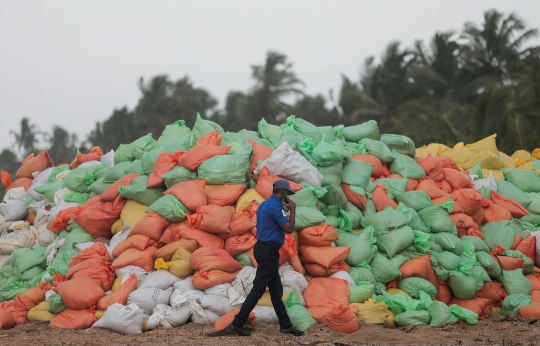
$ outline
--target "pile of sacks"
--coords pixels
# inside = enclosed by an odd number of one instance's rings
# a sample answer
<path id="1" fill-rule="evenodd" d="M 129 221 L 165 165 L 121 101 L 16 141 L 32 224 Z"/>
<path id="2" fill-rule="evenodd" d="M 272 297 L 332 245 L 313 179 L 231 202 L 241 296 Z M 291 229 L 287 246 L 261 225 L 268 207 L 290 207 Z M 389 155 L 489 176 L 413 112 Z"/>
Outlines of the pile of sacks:
<path id="1" fill-rule="evenodd" d="M 412 140 L 404 136 L 381 134 L 374 120 L 354 126 L 318 127 L 291 115 L 281 127 L 260 121 L 258 131 L 225 132 L 220 126 L 199 116 L 192 130 L 182 120 L 167 126 L 157 141 L 150 134 L 106 154 L 96 147 L 87 154 L 79 154 L 71 163 L 54 166 L 46 152 L 27 158 L 13 180 L 5 171 L 0 178 L 7 191 L 0 209 L 0 327 L 5 329 L 27 321 L 48 321 L 56 328 L 108 328 L 126 334 L 179 326 L 189 322 L 214 324 L 217 331 L 230 324 L 253 286 L 257 265 L 253 252 L 256 241 L 256 209 L 271 196 L 274 181 L 286 178 L 297 193 L 291 197 L 297 206 L 295 230 L 280 251 L 280 273 L 284 291 L 283 300 L 294 327 L 304 330 L 318 323 L 347 334 L 358 330 L 359 321 L 387 326 L 421 324 L 441 327 L 462 320 L 473 324 L 492 313 L 538 318 L 540 311 L 540 254 L 536 252 L 540 220 L 540 178 L 536 173 L 539 149 L 530 154 L 520 151 L 509 157 L 497 151 L 494 135 L 471 145 L 458 144 L 454 150 L 436 143 L 417 150 Z M 268 291 L 264 294 L 250 317 L 250 322 L 278 323 Z"/>

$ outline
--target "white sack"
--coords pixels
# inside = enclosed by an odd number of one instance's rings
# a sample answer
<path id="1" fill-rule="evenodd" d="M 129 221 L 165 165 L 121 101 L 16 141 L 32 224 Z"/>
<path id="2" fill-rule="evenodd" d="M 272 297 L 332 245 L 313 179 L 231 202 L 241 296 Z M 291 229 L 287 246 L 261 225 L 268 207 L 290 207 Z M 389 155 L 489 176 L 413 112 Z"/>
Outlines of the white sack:
<path id="1" fill-rule="evenodd" d="M 232 288 L 229 288 L 228 292 L 229 300 L 231 305 L 235 305 L 242 304 L 251 290 L 256 273 L 256 269 L 253 267 L 247 266 L 240 270 L 231 284 Z"/>
<path id="2" fill-rule="evenodd" d="M 139 288 L 152 288 L 167 289 L 172 287 L 176 281 L 180 280 L 178 277 L 166 270 L 160 270 L 151 272 L 145 276 L 140 285 Z"/>
<path id="3" fill-rule="evenodd" d="M 253 310 L 254 313 L 257 319 L 257 322 L 263 322 L 271 324 L 278 324 L 279 320 L 275 311 L 273 307 L 261 306 L 257 305 Z"/>
<path id="4" fill-rule="evenodd" d="M 475 190 L 480 190 L 480 188 L 485 187 L 492 191 L 497 192 L 497 185 L 492 173 L 491 171 L 487 179 L 481 179 L 475 180 L 473 181 Z"/>
<path id="5" fill-rule="evenodd" d="M 227 298 L 229 297 L 228 292 L 229 288 L 233 286 L 229 283 L 223 283 L 225 284 L 220 284 L 205 290 L 203 291 L 208 295 L 215 295 L 222 296 Z"/>
<path id="6" fill-rule="evenodd" d="M 47 223 L 50 213 L 50 211 L 45 209 L 46 208 L 40 207 L 42 208 L 38 208 L 36 212 L 36 216 L 34 220 L 34 226 L 39 229 L 40 226 Z"/>
<path id="7" fill-rule="evenodd" d="M 110 150 L 109 152 L 105 154 L 100 158 L 100 162 L 108 164 L 111 168 L 114 166 L 114 157 L 115 153 L 114 150 Z"/>
<path id="8" fill-rule="evenodd" d="M 11 259 L 11 255 L 0 255 L 0 268 L 1 268 L 8 264 L 8 263 Z"/>
<path id="9" fill-rule="evenodd" d="M 17 231 L 10 232 L 0 236 L 0 255 L 11 255 L 14 250 L 22 248 L 28 248 L 32 247 L 35 243 L 34 236 L 31 231 L 21 230 L 15 230 Z"/>
<path id="10" fill-rule="evenodd" d="M 175 282 L 173 286 L 175 290 L 177 290 L 181 293 L 191 290 L 197 290 L 197 289 L 192 283 L 192 276 L 188 276 L 188 277 L 178 280 L 180 281 Z"/>
<path id="11" fill-rule="evenodd" d="M 144 318 L 143 310 L 138 307 L 134 304 L 130 304 L 126 306 L 119 304 L 114 304 L 109 306 L 104 314 L 92 327 L 96 327 L 108 329 L 121 334 L 137 334 L 142 333 L 142 326 Z"/>
<path id="12" fill-rule="evenodd" d="M 339 271 L 328 277 L 332 278 L 336 278 L 341 279 L 347 281 L 348 285 L 356 286 L 356 283 L 355 283 L 353 278 L 352 277 L 348 272 L 344 271 Z"/>
<path id="13" fill-rule="evenodd" d="M 101 162 L 96 160 L 92 160 L 94 161 L 88 161 L 80 164 L 77 168 L 86 168 L 96 166 L 100 164 L 101 164 Z"/>
<path id="14" fill-rule="evenodd" d="M 148 273 L 149 272 L 145 271 L 142 267 L 128 265 L 124 267 L 116 269 L 116 275 L 118 276 L 123 275 L 123 277 L 121 281 L 122 284 L 128 280 L 132 275 L 136 276 L 137 280 L 141 281 Z"/>
<path id="15" fill-rule="evenodd" d="M 37 230 L 38 235 L 37 240 L 38 245 L 46 247 L 58 237 L 58 235 L 48 229 L 46 223 L 42 223 Z"/>
<path id="16" fill-rule="evenodd" d="M 107 247 L 108 254 L 113 262 L 115 258 L 112 254 L 114 250 L 115 247 L 121 242 L 127 239 L 131 231 L 132 227 L 126 222 L 124 222 L 124 226 L 123 230 L 117 233 L 112 237 L 108 246 Z"/>
<path id="17" fill-rule="evenodd" d="M 232 310 L 236 308 L 240 308 L 242 305 L 236 305 L 234 306 L 230 304 L 229 299 L 223 296 L 213 295 L 206 295 L 200 299 L 200 304 L 203 309 L 212 311 L 214 313 L 220 316 L 224 315 Z"/>
<path id="18" fill-rule="evenodd" d="M 24 201 L 14 199 L 10 199 L 0 203 L 0 215 L 1 213 L 6 221 L 16 221 L 25 219 L 27 215 L 27 211 L 26 204 Z M 11 189 L 8 193 L 12 191 Z"/>
<path id="19" fill-rule="evenodd" d="M 156 288 L 139 288 L 133 291 L 129 296 L 127 302 L 129 304 L 135 304 L 139 307 L 144 310 L 144 312 L 150 315 L 154 307 L 158 304 L 169 304 L 170 297 L 173 292 L 172 286 L 170 289 L 164 290 Z"/>
<path id="20" fill-rule="evenodd" d="M 13 188 L 8 191 L 5 193 L 3 201 L 14 200 L 25 201 L 25 191 L 23 187 L 19 187 L 17 188 Z"/>
<path id="21" fill-rule="evenodd" d="M 52 168 L 48 168 L 43 171 L 38 173 L 36 177 L 34 178 L 30 187 L 26 193 L 28 195 L 35 199 L 37 201 L 41 201 L 45 199 L 44 195 L 38 193 L 33 190 L 37 187 L 48 183 L 48 180 L 52 172 L 53 168 L 51 167 Z"/>
<path id="22" fill-rule="evenodd" d="M 79 204 L 75 203 L 69 203 L 63 202 L 60 204 L 58 204 L 50 210 L 49 219 L 48 217 L 48 222 L 52 224 L 60 211 L 70 208 L 79 206 Z"/>
<path id="23" fill-rule="evenodd" d="M 153 310 L 154 314 L 161 312 L 165 316 L 168 323 L 173 327 L 178 327 L 188 322 L 188 321 L 191 316 L 191 306 L 190 302 L 175 308 L 168 305 L 162 304 L 157 305 Z"/>

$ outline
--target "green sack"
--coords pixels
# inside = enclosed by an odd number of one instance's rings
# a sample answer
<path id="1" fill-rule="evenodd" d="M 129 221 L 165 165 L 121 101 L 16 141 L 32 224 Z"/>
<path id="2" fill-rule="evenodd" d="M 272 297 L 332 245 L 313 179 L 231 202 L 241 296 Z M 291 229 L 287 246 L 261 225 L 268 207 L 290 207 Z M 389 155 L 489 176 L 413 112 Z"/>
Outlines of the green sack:
<path id="1" fill-rule="evenodd" d="M 254 265 L 250 257 L 244 252 L 241 253 L 235 257 L 236 261 L 238 261 L 241 265 L 245 266 L 249 266 L 254 267 Z"/>
<path id="2" fill-rule="evenodd" d="M 104 178 L 97 180 L 89 186 L 88 191 L 89 193 L 93 193 L 97 195 L 99 195 L 103 193 L 109 186 L 113 184 L 114 183 L 108 183 L 104 182 Z"/>
<path id="3" fill-rule="evenodd" d="M 328 143 L 324 141 L 320 142 L 317 144 L 310 138 L 309 138 L 302 141 L 298 146 L 309 161 L 316 167 L 332 166 L 339 163 L 343 162 L 344 159 L 349 159 L 352 155 L 349 151 L 342 147 L 337 145 Z"/>
<path id="4" fill-rule="evenodd" d="M 209 135 L 212 131 L 216 131 L 218 135 L 224 135 L 225 132 L 222 127 L 213 121 L 205 120 L 201 117 L 199 113 L 197 113 L 196 120 L 192 132 L 196 139 Z"/>
<path id="5" fill-rule="evenodd" d="M 136 159 L 140 160 L 144 154 L 151 151 L 156 147 L 157 143 L 152 137 L 152 136 L 151 132 L 149 134 L 138 139 L 131 143 L 130 145 L 132 152 L 132 156 Z"/>
<path id="6" fill-rule="evenodd" d="M 398 289 L 406 292 L 412 297 L 418 299 L 420 298 L 420 292 L 424 292 L 429 295 L 430 298 L 435 299 L 437 292 L 437 288 L 433 284 L 426 280 L 422 278 L 416 277 L 408 277 L 398 282 Z"/>
<path id="7" fill-rule="evenodd" d="M 242 135 L 237 133 L 232 132 L 228 132 L 224 134 L 220 146 L 232 146 L 228 153 L 230 155 L 234 154 L 238 154 L 251 155 L 253 152 L 253 146 L 247 141 L 246 141 Z"/>
<path id="8" fill-rule="evenodd" d="M 509 295 L 516 294 L 523 294 L 530 295 L 532 287 L 530 281 L 524 276 L 521 268 L 513 270 L 502 270 L 502 273 L 498 280 L 503 286 L 505 290 Z"/>
<path id="9" fill-rule="evenodd" d="M 491 222 L 480 226 L 480 231 L 484 236 L 483 240 L 490 249 L 491 250 L 495 249 L 499 244 L 506 249 L 511 249 L 516 233 L 511 231 L 516 229 L 512 228 L 512 224 L 508 221 L 500 221 L 498 222 Z"/>
<path id="10" fill-rule="evenodd" d="M 464 247 L 462 240 L 454 235 L 450 233 L 442 232 L 444 233 L 437 233 L 433 234 L 435 242 L 439 244 L 445 251 L 449 251 L 459 256 L 462 254 Z"/>
<path id="11" fill-rule="evenodd" d="M 393 154 L 396 159 L 390 163 L 389 169 L 391 173 L 398 174 L 405 178 L 408 178 L 418 180 L 426 176 L 424 169 L 417 164 L 411 157 L 399 153 L 395 150 L 393 150 Z"/>
<path id="12" fill-rule="evenodd" d="M 64 165 L 57 166 L 53 168 L 51 173 L 48 179 L 48 183 L 53 183 L 57 181 L 56 178 L 56 176 L 62 172 L 67 170 L 71 170 L 71 169 L 70 165 L 66 164 L 62 164 Z"/>
<path id="13" fill-rule="evenodd" d="M 376 235 L 400 228 L 407 225 L 409 221 L 406 215 L 402 212 L 388 207 L 382 211 L 368 216 L 364 217 L 361 222 L 363 227 L 373 226 Z"/>
<path id="14" fill-rule="evenodd" d="M 430 233 L 430 230 L 424 223 L 417 212 L 413 209 L 409 209 L 409 211 L 411 215 L 411 219 L 409 223 L 409 226 L 414 230 L 420 231 L 426 233 Z"/>
<path id="15" fill-rule="evenodd" d="M 366 138 L 360 141 L 360 145 L 366 149 L 360 151 L 366 151 L 363 153 L 368 153 L 376 157 L 383 163 L 390 163 L 396 159 L 392 152 L 387 145 L 380 141 Z"/>
<path id="16" fill-rule="evenodd" d="M 101 164 L 94 166 L 91 167 L 96 169 L 94 171 L 95 180 L 98 180 L 104 178 L 108 173 L 111 169 L 109 165 L 105 163 L 101 163 Z"/>
<path id="17" fill-rule="evenodd" d="M 47 267 L 43 266 L 35 266 L 23 272 L 19 271 L 17 267 L 15 267 L 14 271 L 14 275 L 20 279 L 24 281 L 27 281 L 45 272 Z"/>
<path id="18" fill-rule="evenodd" d="M 450 305 L 450 309 L 455 316 L 460 320 L 464 320 L 465 321 L 469 324 L 477 324 L 478 322 L 478 314 L 477 314 L 470 310 L 459 306 L 455 304 L 451 304 L 453 305 Z"/>
<path id="19" fill-rule="evenodd" d="M 506 181 L 501 180 L 497 182 L 497 193 L 504 196 L 512 199 L 519 203 L 524 207 L 527 208 L 531 201 L 527 195 L 519 188 L 511 183 Z"/>
<path id="20" fill-rule="evenodd" d="M 323 186 L 340 185 L 342 181 L 342 177 L 341 179 L 343 168 L 343 162 L 338 163 L 331 166 L 319 167 L 318 166 L 318 170 L 321 174 L 323 176 L 322 185 Z"/>
<path id="21" fill-rule="evenodd" d="M 190 212 L 177 198 L 172 195 L 165 195 L 154 202 L 145 212 L 147 213 L 152 211 L 157 213 L 162 217 L 173 223 L 177 223 L 186 220 L 186 212 Z"/>
<path id="22" fill-rule="evenodd" d="M 168 189 L 169 188 L 181 182 L 189 180 L 196 179 L 197 177 L 197 172 L 193 172 L 182 166 L 176 166 L 170 171 L 162 175 L 161 178 L 165 180 L 165 183 Z"/>
<path id="23" fill-rule="evenodd" d="M 429 243 L 431 252 L 432 251 L 439 252 L 444 251 L 441 246 L 434 241 L 430 241 Z"/>
<path id="24" fill-rule="evenodd" d="M 388 259 L 379 253 L 375 253 L 373 260 L 370 263 L 371 270 L 377 281 L 384 283 L 387 283 L 401 276 L 401 272 L 396 268 L 392 264 Z"/>
<path id="25" fill-rule="evenodd" d="M 333 126 L 322 126 L 320 127 L 316 127 L 316 130 L 312 133 L 312 137 L 315 142 L 318 143 L 323 140 L 328 143 L 333 143 L 336 139 L 336 137 Z"/>
<path id="26" fill-rule="evenodd" d="M 346 141 L 351 142 L 358 142 L 365 138 L 369 138 L 378 141 L 381 137 L 378 126 L 376 121 L 372 120 L 353 126 L 349 126 L 345 127 L 343 131 L 343 135 Z"/>
<path id="27" fill-rule="evenodd" d="M 321 197 L 325 195 L 327 191 L 325 188 L 321 187 L 303 186 L 305 187 L 297 191 L 295 195 L 290 195 L 289 198 L 294 201 L 297 207 L 302 206 L 312 208 L 317 208 L 318 202 L 318 197 Z"/>
<path id="28" fill-rule="evenodd" d="M 373 165 L 357 160 L 352 160 L 344 165 L 342 173 L 342 182 L 347 184 L 359 186 L 366 190 L 369 181 L 370 181 L 371 174 L 373 169 Z"/>
<path id="29" fill-rule="evenodd" d="M 294 230 L 299 231 L 304 228 L 320 224 L 324 222 L 326 218 L 320 211 L 314 208 L 302 207 L 297 207 L 296 214 L 296 221 L 294 226 Z"/>
<path id="30" fill-rule="evenodd" d="M 375 290 L 375 285 L 367 281 L 356 281 L 355 284 L 357 285 L 349 285 L 350 292 L 349 299 L 349 303 L 362 303 L 371 298 Z"/>
<path id="31" fill-rule="evenodd" d="M 460 239 L 465 242 L 466 241 L 470 243 L 474 246 L 476 252 L 480 251 L 484 251 L 489 253 L 491 251 L 483 239 L 480 238 L 475 236 L 462 236 Z"/>
<path id="32" fill-rule="evenodd" d="M 173 124 L 167 125 L 163 131 L 158 143 L 157 142 L 157 147 L 162 147 L 170 143 L 175 141 L 184 136 L 191 134 L 191 130 L 186 126 L 184 120 L 176 120 Z"/>
<path id="33" fill-rule="evenodd" d="M 23 294 L 30 287 L 26 285 L 26 283 L 15 276 L 11 276 L 4 285 L 0 287 L 0 301 L 7 301 L 12 300 L 15 296 Z"/>
<path id="34" fill-rule="evenodd" d="M 455 224 L 453 224 L 448 211 L 442 206 L 438 205 L 425 208 L 419 211 L 418 214 L 427 228 L 429 228 L 432 233 L 436 233 L 445 232 L 457 235 L 457 229 Z"/>
<path id="35" fill-rule="evenodd" d="M 487 200 L 491 200 L 491 190 L 485 186 L 482 186 L 478 191 L 482 194 L 484 199 Z"/>
<path id="36" fill-rule="evenodd" d="M 14 277 L 14 265 L 10 264 L 8 264 L 1 268 L 0 269 L 0 287 L 4 285 L 13 275 Z"/>
<path id="37" fill-rule="evenodd" d="M 258 125 L 258 132 L 262 138 L 272 141 L 282 130 L 280 126 L 270 124 L 269 125 L 263 117 L 259 122 Z"/>
<path id="38" fill-rule="evenodd" d="M 503 300 L 502 307 L 502 316 L 519 316 L 518 312 L 521 307 L 527 306 L 534 305 L 530 295 L 524 294 L 510 294 Z"/>
<path id="39" fill-rule="evenodd" d="M 69 269 L 69 264 L 72 258 L 80 252 L 80 251 L 77 247 L 73 245 L 69 246 L 64 245 L 58 253 L 52 263 L 46 269 L 50 276 L 54 276 L 55 273 L 60 273 L 58 274 L 66 275 Z"/>
<path id="40" fill-rule="evenodd" d="M 432 207 L 433 203 L 431 199 L 425 192 L 421 191 L 411 191 L 407 192 L 400 193 L 395 195 L 395 199 L 397 203 L 402 203 L 408 207 L 413 209 L 418 212 L 425 208 Z"/>
<path id="41" fill-rule="evenodd" d="M 258 144 L 264 145 L 267 146 L 271 146 L 271 142 L 261 137 L 259 133 L 255 131 L 245 130 L 247 129 L 242 129 L 237 133 L 240 135 L 245 139 L 250 139 L 254 141 Z"/>
<path id="42" fill-rule="evenodd" d="M 49 203 L 54 203 L 54 196 L 56 192 L 64 187 L 64 180 L 60 180 L 55 182 L 49 183 L 35 187 L 34 190 L 37 193 L 42 195 L 46 198 Z"/>
<path id="43" fill-rule="evenodd" d="M 526 193 L 526 196 L 530 199 L 531 203 L 528 205 L 527 210 L 531 213 L 536 214 L 540 214 L 540 193 Z"/>
<path id="44" fill-rule="evenodd" d="M 469 299 L 473 299 L 475 294 L 477 291 L 477 285 L 476 280 L 473 276 L 465 274 L 459 271 L 450 271 L 449 274 L 449 278 L 447 284 L 450 288 L 454 296 L 459 299 L 465 300 Z"/>
<path id="45" fill-rule="evenodd" d="M 297 329 L 303 331 L 307 330 L 310 326 L 318 324 L 313 318 L 306 308 L 302 305 L 296 291 L 292 290 L 289 294 L 285 303 L 285 307 L 288 315 L 293 326 Z"/>
<path id="46" fill-rule="evenodd" d="M 140 160 L 134 160 L 130 165 L 126 167 L 124 171 L 124 175 L 131 174 L 135 173 L 140 175 L 144 174 L 144 171 L 142 167 L 142 161 Z M 147 153 L 143 155 L 147 155 L 151 153 Z"/>
<path id="47" fill-rule="evenodd" d="M 342 185 L 332 185 L 323 187 L 328 191 L 319 199 L 324 203 L 328 205 L 340 205 L 344 209 L 347 205 L 348 201 L 341 186 Z"/>
<path id="48" fill-rule="evenodd" d="M 458 318 L 454 315 L 449 307 L 444 303 L 439 301 L 435 301 L 430 304 L 427 311 L 431 315 L 431 320 L 429 325 L 433 327 L 440 328 L 445 327 L 443 326 L 454 324 L 458 322 Z"/>
<path id="49" fill-rule="evenodd" d="M 402 326 L 414 325 L 429 324 L 431 320 L 430 314 L 426 311 L 406 311 L 396 315 L 394 321 L 397 325 Z"/>
<path id="50" fill-rule="evenodd" d="M 442 266 L 445 270 L 450 271 L 458 271 L 461 261 L 460 257 L 448 251 L 444 251 L 440 252 L 434 252 L 430 255 L 436 260 L 438 264 Z"/>
<path id="51" fill-rule="evenodd" d="M 58 294 L 53 294 L 51 298 L 49 303 L 48 312 L 54 315 L 56 315 L 63 311 L 67 309 L 67 307 L 64 303 L 61 296 Z"/>
<path id="52" fill-rule="evenodd" d="M 479 251 L 476 254 L 476 260 L 486 271 L 491 278 L 498 279 L 502 273 L 502 269 L 499 263 L 493 258 L 489 252 Z"/>
<path id="53" fill-rule="evenodd" d="M 298 118 L 297 119 L 295 115 L 290 115 L 286 120 L 286 124 L 283 125 L 288 126 L 292 126 L 294 129 L 296 131 L 303 136 L 308 137 L 313 137 L 313 134 L 317 131 L 317 127 L 304 119 Z"/>
<path id="54" fill-rule="evenodd" d="M 484 178 L 483 175 L 481 163 L 476 165 L 467 170 L 472 178 L 473 174 L 477 176 L 476 180 Z"/>
<path id="55" fill-rule="evenodd" d="M 165 190 L 163 187 L 153 188 L 147 188 L 148 180 L 148 176 L 140 176 L 135 178 L 132 183 L 126 186 L 120 186 L 119 191 L 122 198 L 130 199 L 142 204 L 147 205 L 151 205 L 160 198 Z"/>
<path id="56" fill-rule="evenodd" d="M 380 252 L 388 254 L 386 255 L 391 258 L 400 251 L 407 248 L 413 244 L 415 237 L 412 228 L 405 226 L 386 233 L 378 235 L 376 245 Z"/>
<path id="57" fill-rule="evenodd" d="M 125 170 L 127 168 L 132 164 L 132 161 L 124 161 L 122 162 L 114 165 L 104 178 L 104 182 L 111 183 L 113 183 L 120 179 L 126 175 Z"/>
<path id="58" fill-rule="evenodd" d="M 84 193 L 88 191 L 89 186 L 96 181 L 93 167 L 80 167 L 76 169 L 69 172 L 66 177 L 64 181 L 64 187 L 72 191 Z"/>
<path id="59" fill-rule="evenodd" d="M 357 267 L 350 267 L 349 269 L 349 273 L 354 280 L 357 281 L 366 281 L 370 283 L 375 285 L 376 283 L 376 279 L 370 268 L 371 267 L 364 262 L 363 261 L 363 265 L 365 265 L 365 267 L 361 266 Z"/>
<path id="60" fill-rule="evenodd" d="M 523 270 L 523 274 L 527 275 L 528 274 L 533 274 L 534 272 L 534 264 L 529 257 L 524 254 L 520 251 L 514 250 L 505 249 L 504 254 L 506 256 L 516 258 L 523 260 L 523 265 L 522 263 L 521 269 Z"/>
<path id="61" fill-rule="evenodd" d="M 206 184 L 210 185 L 231 184 L 237 184 L 244 185 L 248 183 L 250 179 L 251 158 L 250 154 L 233 154 L 231 155 L 217 155 L 201 163 L 197 171 L 198 177 L 206 179 Z"/>
<path id="62" fill-rule="evenodd" d="M 83 193 L 76 192 L 72 192 L 65 195 L 64 196 L 64 201 L 68 203 L 72 203 L 83 204 L 89 200 L 91 198 L 90 195 Z"/>
<path id="63" fill-rule="evenodd" d="M 186 137 L 180 138 L 176 138 L 175 140 L 164 145 L 159 145 L 151 151 L 143 155 L 140 161 L 140 166 L 141 172 L 134 171 L 130 173 L 136 173 L 150 175 L 153 170 L 155 162 L 161 153 L 166 152 L 173 155 L 178 151 L 182 151 L 187 152 L 191 146 L 196 142 L 192 134 L 188 134 Z M 128 174 L 127 169 L 125 174 Z"/>
<path id="64" fill-rule="evenodd" d="M 114 161 L 115 165 L 117 165 L 124 162 L 132 162 L 135 158 L 133 155 L 132 151 L 132 147 L 128 144 L 120 144 L 116 151 L 115 150 Z"/>
<path id="65" fill-rule="evenodd" d="M 45 255 L 47 247 L 37 246 L 30 248 L 21 248 L 13 250 L 12 256 L 14 263 L 14 270 L 15 270 L 21 273 L 29 270 L 34 267 L 42 267 L 46 266 L 46 259 Z M 40 273 L 37 273 L 24 280 L 28 280 L 34 277 Z"/>
<path id="66" fill-rule="evenodd" d="M 524 192 L 540 192 L 540 177 L 533 170 L 529 169 L 506 168 L 502 168 L 502 170 L 505 180 L 511 183 L 517 187 Z"/>
<path id="67" fill-rule="evenodd" d="M 532 224 L 538 226 L 540 225 L 540 214 L 534 213 L 531 212 L 529 215 L 524 216 L 519 220 L 522 221 L 527 222 Z"/>
<path id="68" fill-rule="evenodd" d="M 386 193 L 391 199 L 395 199 L 395 196 L 405 192 L 407 187 L 408 181 L 410 179 L 402 178 L 383 178 L 375 181 L 376 184 L 382 185 L 386 187 Z"/>
<path id="69" fill-rule="evenodd" d="M 356 266 L 362 262 L 370 262 L 378 248 L 375 245 L 376 239 L 373 235 L 373 227 L 368 227 L 359 232 L 348 232 L 338 231 L 339 237 L 335 242 L 337 247 L 350 247 L 351 249 L 345 261 L 345 262 L 351 266 Z"/>
<path id="70" fill-rule="evenodd" d="M 67 228 L 69 231 L 69 233 L 66 232 L 64 243 L 64 247 L 69 247 L 81 243 L 91 241 L 95 239 L 89 234 L 81 227 L 72 220 L 68 222 Z"/>
<path id="71" fill-rule="evenodd" d="M 416 154 L 416 149 L 414 144 L 412 140 L 408 137 L 400 135 L 390 134 L 382 134 L 380 140 L 382 142 L 387 145 L 390 150 L 394 150 L 399 153 L 403 155 L 407 155 L 413 158 Z"/>
<path id="72" fill-rule="evenodd" d="M 347 202 L 346 208 L 339 208 L 340 216 L 340 225 L 341 221 L 346 219 L 350 222 L 351 226 L 351 230 L 361 228 L 361 221 L 363 217 L 361 210 L 351 203 Z M 340 226 L 340 229 L 345 230 L 344 228 Z"/>

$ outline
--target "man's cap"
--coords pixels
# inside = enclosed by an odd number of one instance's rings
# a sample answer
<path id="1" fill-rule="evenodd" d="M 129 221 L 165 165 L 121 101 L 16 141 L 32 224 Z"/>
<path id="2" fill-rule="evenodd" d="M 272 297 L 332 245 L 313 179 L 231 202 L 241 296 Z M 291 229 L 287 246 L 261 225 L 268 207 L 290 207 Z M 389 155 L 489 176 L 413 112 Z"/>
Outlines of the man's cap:
<path id="1" fill-rule="evenodd" d="M 292 190 L 288 181 L 286 180 L 277 180 L 273 185 L 273 189 L 276 190 L 284 189 L 289 191 L 289 194 L 295 194 L 295 191 Z"/>

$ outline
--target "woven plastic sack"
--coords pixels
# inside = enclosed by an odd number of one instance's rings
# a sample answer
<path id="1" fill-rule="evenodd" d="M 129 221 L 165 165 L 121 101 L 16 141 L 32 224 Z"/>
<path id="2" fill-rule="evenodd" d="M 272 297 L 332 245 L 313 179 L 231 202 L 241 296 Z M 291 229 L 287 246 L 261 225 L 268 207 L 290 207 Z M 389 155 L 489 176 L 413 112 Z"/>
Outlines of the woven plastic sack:
<path id="1" fill-rule="evenodd" d="M 225 132 L 221 126 L 214 122 L 208 120 L 204 120 L 198 112 L 197 114 L 196 120 L 193 127 L 192 132 L 195 138 L 198 139 L 205 136 L 209 135 L 212 131 L 216 131 L 218 135 L 224 136 Z"/>
<path id="2" fill-rule="evenodd" d="M 172 195 L 165 195 L 154 202 L 145 212 L 155 212 L 167 220 L 171 222 L 180 222 L 186 219 L 186 214 L 189 210 L 177 199 Z"/>
<path id="3" fill-rule="evenodd" d="M 197 171 L 199 178 L 206 179 L 206 183 L 210 185 L 228 184 L 246 184 L 250 178 L 251 155 L 249 154 L 240 154 L 218 155 L 211 158 L 201 163 Z"/>
<path id="4" fill-rule="evenodd" d="M 416 155 L 416 151 L 415 146 L 412 140 L 406 136 L 389 134 L 382 134 L 380 140 L 387 145 L 389 149 L 394 150 L 401 154 L 406 155 L 413 157 Z"/>
<path id="5" fill-rule="evenodd" d="M 501 180 L 497 182 L 497 193 L 504 196 L 516 201 L 522 205 L 523 207 L 527 208 L 531 201 L 527 194 L 520 189 L 516 186 L 509 182 Z"/>
<path id="6" fill-rule="evenodd" d="M 504 300 L 502 306 L 502 312 L 503 316 L 518 316 L 518 311 L 521 307 L 526 306 L 534 305 L 534 304 L 531 298 L 528 294 L 509 294 Z"/>
<path id="7" fill-rule="evenodd" d="M 418 180 L 422 178 L 426 175 L 424 170 L 410 157 L 406 155 L 401 154 L 395 150 L 393 150 L 393 154 L 396 159 L 390 164 L 389 168 L 391 173 L 395 173 L 399 174 L 405 178 L 408 178 Z"/>
<path id="8" fill-rule="evenodd" d="M 124 186 L 119 187 L 120 194 L 123 198 L 130 199 L 142 204 L 150 206 L 161 197 L 165 189 L 161 187 L 155 188 L 147 188 L 148 180 L 148 176 L 140 176 L 135 178 L 131 184 Z"/>
<path id="9" fill-rule="evenodd" d="M 379 140 L 381 136 L 380 135 L 378 126 L 376 121 L 371 120 L 361 124 L 345 127 L 343 131 L 343 135 L 345 139 L 350 142 L 358 142 L 365 138 L 369 138 L 375 140 Z"/>

